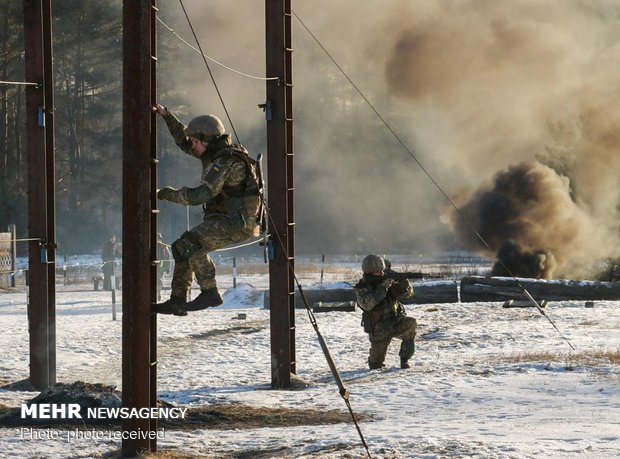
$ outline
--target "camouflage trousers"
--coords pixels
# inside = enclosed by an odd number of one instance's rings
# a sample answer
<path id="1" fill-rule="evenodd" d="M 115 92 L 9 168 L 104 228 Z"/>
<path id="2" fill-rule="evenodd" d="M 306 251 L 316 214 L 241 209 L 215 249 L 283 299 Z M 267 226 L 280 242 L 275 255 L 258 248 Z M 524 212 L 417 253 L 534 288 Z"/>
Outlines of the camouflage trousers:
<path id="1" fill-rule="evenodd" d="M 369 338 L 371 345 L 368 361 L 370 367 L 380 367 L 384 362 L 390 342 L 394 338 L 402 339 L 399 355 L 402 360 L 408 360 L 413 356 L 415 349 L 415 341 L 417 326 L 417 320 L 413 318 L 402 315 L 393 319 L 380 321 L 373 327 L 373 332 L 369 334 Z"/>
<path id="2" fill-rule="evenodd" d="M 175 260 L 175 264 L 171 286 L 171 296 L 186 298 L 193 279 L 194 274 L 201 290 L 217 287 L 215 266 L 209 252 L 249 239 L 252 235 L 251 230 L 232 228 L 228 216 L 222 215 L 214 215 L 206 218 L 203 222 L 181 236 L 172 245 L 172 252 Z"/>

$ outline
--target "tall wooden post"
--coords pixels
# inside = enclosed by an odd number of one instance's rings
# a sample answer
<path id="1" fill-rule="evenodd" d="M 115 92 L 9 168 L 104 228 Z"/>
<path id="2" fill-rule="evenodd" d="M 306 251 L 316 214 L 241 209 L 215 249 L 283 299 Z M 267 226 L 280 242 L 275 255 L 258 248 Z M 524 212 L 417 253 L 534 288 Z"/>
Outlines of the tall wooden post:
<path id="1" fill-rule="evenodd" d="M 156 276 L 153 264 L 156 240 L 154 194 L 156 178 L 154 173 L 156 124 L 151 108 L 155 101 L 155 0 L 124 0 L 123 7 L 123 272 L 123 331 L 122 400 L 123 406 L 133 408 L 152 408 L 156 406 L 156 318 L 150 314 L 150 305 L 154 298 Z M 142 432 L 142 437 L 123 439 L 122 450 L 123 457 L 133 457 L 142 451 L 155 451 L 157 439 L 150 439 L 143 433 L 157 430 L 156 419 L 127 419 L 123 426 L 124 431 Z"/>
<path id="2" fill-rule="evenodd" d="M 55 208 L 54 125 L 51 11 L 51 0 L 23 0 L 24 14 L 25 72 L 26 81 L 37 83 L 26 87 L 26 103 L 28 163 L 28 226 L 29 242 L 29 269 L 28 273 L 29 291 L 30 382 L 36 389 L 43 390 L 56 382 L 55 293 Z"/>
<path id="3" fill-rule="evenodd" d="M 270 261 L 270 307 L 271 343 L 272 388 L 283 388 L 291 385 L 291 373 L 295 373 L 295 288 L 292 270 L 294 266 L 294 209 L 293 150 L 292 83 L 291 8 L 291 0 L 266 0 L 266 72 L 268 77 L 278 76 L 279 80 L 268 80 L 266 89 L 267 143 L 268 160 L 267 165 L 269 196 L 269 211 L 273 221 L 270 222 L 271 239 L 274 249 L 274 257 Z"/>

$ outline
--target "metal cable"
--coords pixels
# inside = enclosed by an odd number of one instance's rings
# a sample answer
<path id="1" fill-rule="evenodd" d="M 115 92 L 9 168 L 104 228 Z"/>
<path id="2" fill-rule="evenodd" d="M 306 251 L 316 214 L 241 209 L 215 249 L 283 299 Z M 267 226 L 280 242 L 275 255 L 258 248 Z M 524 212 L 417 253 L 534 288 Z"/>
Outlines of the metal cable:
<path id="1" fill-rule="evenodd" d="M 181 41 L 185 44 L 190 48 L 200 54 L 204 54 L 202 56 L 223 68 L 224 68 L 232 72 L 251 79 L 266 81 L 278 80 L 278 77 L 261 77 L 248 74 L 235 69 L 230 67 L 203 53 L 197 48 L 192 45 L 183 38 L 164 22 L 161 18 L 157 17 L 157 20 L 169 31 Z"/>
<path id="2" fill-rule="evenodd" d="M 321 333 L 320 333 L 316 319 L 310 307 L 307 299 L 295 271 L 283 240 L 277 231 L 273 231 L 272 234 L 275 234 L 280 247 L 286 255 L 286 262 L 291 275 L 292 275 L 306 309 L 310 322 L 314 329 L 320 345 L 336 383 L 339 389 L 339 393 L 345 402 L 362 443 L 370 459 L 372 457 L 358 422 L 351 407 L 349 397 L 349 392 L 343 382 L 332 358 L 326 343 Z M 261 196 L 264 208 L 271 223 L 273 228 L 275 228 L 275 224 L 264 197 L 265 196 Z"/>
<path id="3" fill-rule="evenodd" d="M 206 58 L 198 39 L 188 14 L 183 3 L 183 0 L 178 0 L 182 8 L 184 13 L 197 45 L 199 49 L 212 81 L 220 100 L 230 124 L 233 132 L 237 140 L 237 144 L 241 144 L 241 142 L 235 128 L 225 103 Z"/>
<path id="4" fill-rule="evenodd" d="M 294 11 L 292 13 L 327 56 L 349 82 L 366 103 L 403 148 L 418 165 L 424 173 L 449 203 L 454 208 L 462 222 L 474 233 L 477 238 L 490 253 L 493 254 L 493 250 L 475 227 L 465 216 L 454 202 L 429 172 L 422 164 L 412 150 L 408 148 L 406 144 L 377 110 L 365 95 L 336 61 L 318 39 Z M 552 325 L 573 350 L 576 350 L 573 346 L 551 319 L 543 310 L 538 302 L 532 296 L 509 268 L 505 264 L 499 257 L 498 261 L 523 291 L 528 300 L 536 307 L 540 314 L 547 318 Z"/>

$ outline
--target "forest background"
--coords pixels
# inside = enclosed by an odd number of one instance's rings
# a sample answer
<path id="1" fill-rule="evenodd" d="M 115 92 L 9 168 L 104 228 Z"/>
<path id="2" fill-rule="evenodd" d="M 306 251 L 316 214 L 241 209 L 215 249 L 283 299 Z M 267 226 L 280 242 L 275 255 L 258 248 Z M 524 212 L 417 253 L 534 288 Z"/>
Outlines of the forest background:
<path id="1" fill-rule="evenodd" d="M 620 146 L 617 71 L 620 14 L 616 2 L 583 3 L 579 0 L 484 2 L 473 0 L 382 0 L 356 1 L 301 0 L 294 3 L 293 46 L 296 253 L 304 254 L 400 253 L 418 256 L 462 248 L 492 258 L 509 241 L 515 241 L 522 250 L 545 255 L 547 277 L 589 278 L 604 260 L 620 257 Z M 96 253 L 112 232 L 120 234 L 122 177 L 122 1 L 81 2 L 52 1 L 55 88 L 57 237 L 59 254 Z M 200 54 L 189 46 L 195 44 L 179 1 L 158 3 L 158 99 L 187 124 L 193 117 L 207 112 L 219 116 L 254 157 L 266 152 L 265 92 L 265 2 L 238 0 L 233 8 L 227 0 L 183 0 L 206 55 L 246 74 L 242 75 L 209 61 L 231 119 L 226 115 Z M 15 223 L 20 237 L 27 236 L 27 201 L 24 86 L 0 85 L 0 229 Z M 24 81 L 23 19 L 21 2 L 0 0 L 0 81 Z M 196 186 L 200 182 L 198 163 L 180 152 L 159 122 L 158 186 Z M 168 243 L 202 219 L 201 210 L 161 201 L 158 226 Z M 338 69 L 305 28 L 306 24 L 339 65 Z M 492 253 L 475 237 L 472 226 L 486 239 Z M 357 92 L 340 71 L 345 71 L 367 99 Z M 464 220 L 445 197 L 458 206 Z"/>
<path id="2" fill-rule="evenodd" d="M 106 0 L 98 2 L 75 2 L 68 0 L 54 0 L 52 5 L 53 23 L 53 59 L 55 82 L 56 213 L 59 254 L 96 253 L 113 233 L 120 235 L 122 225 L 122 1 Z M 182 36 L 195 46 L 181 9 L 176 2 L 161 2 L 159 16 L 164 22 L 158 23 L 158 92 L 161 103 L 167 106 L 186 124 L 195 116 L 206 112 L 218 114 L 230 129 L 201 57 L 178 38 Z M 0 85 L 0 225 L 4 231 L 9 224 L 16 224 L 19 237 L 27 237 L 28 192 L 24 85 Z M 264 115 L 257 105 L 264 102 L 265 82 L 240 78 L 210 62 L 217 81 L 224 86 L 223 92 L 242 142 L 254 156 L 267 150 Z M 364 238 L 376 239 L 372 231 L 352 237 L 347 228 L 326 223 L 321 206 L 302 182 L 297 194 L 298 222 L 299 249 L 317 253 L 362 251 Z M 20 1 L 0 0 L 0 81 L 24 81 L 23 7 Z M 195 186 L 199 177 L 195 170 L 197 164 L 179 151 L 162 121 L 159 126 L 159 185 Z M 348 84 L 340 75 L 341 81 L 318 96 L 320 104 L 329 99 L 338 101 L 329 108 L 331 117 L 339 118 L 345 130 L 330 143 L 333 151 L 350 150 L 356 136 L 368 137 L 367 146 L 380 143 L 369 135 L 357 131 L 359 117 L 352 113 L 367 109 L 360 99 L 352 103 L 350 89 L 346 100 L 333 95 Z M 241 48 L 238 53 L 254 74 L 264 77 L 264 19 L 260 5 L 245 15 L 254 16 L 252 27 L 242 20 L 245 35 L 258 42 L 252 49 Z M 161 203 L 160 229 L 168 243 L 202 218 L 200 209 Z M 191 0 L 186 2 L 198 30 L 223 30 L 230 25 L 230 19 L 222 20 L 220 1 L 210 10 Z M 202 42 L 205 52 L 226 63 L 228 50 L 238 42 L 234 38 L 225 42 Z M 297 175 L 320 174 L 321 165 L 307 160 Z M 318 64 L 333 82 L 336 69 L 326 59 Z M 312 121 L 298 120 L 295 129 L 302 129 Z M 234 87 L 252 87 L 240 96 Z M 20 245 L 17 250 L 24 256 L 26 245 Z M 324 237 L 317 240 L 317 226 Z"/>

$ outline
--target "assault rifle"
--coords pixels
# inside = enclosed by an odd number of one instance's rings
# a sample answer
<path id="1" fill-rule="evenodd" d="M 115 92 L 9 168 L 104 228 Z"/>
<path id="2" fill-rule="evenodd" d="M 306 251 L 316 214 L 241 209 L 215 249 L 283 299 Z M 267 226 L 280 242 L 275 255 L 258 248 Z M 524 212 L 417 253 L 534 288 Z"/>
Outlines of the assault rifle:
<path id="1" fill-rule="evenodd" d="M 413 279 L 436 278 L 441 278 L 442 276 L 438 274 L 427 273 L 419 272 L 397 272 L 390 269 L 385 269 L 383 277 L 385 279 L 392 279 L 396 280 L 405 279 Z"/>

